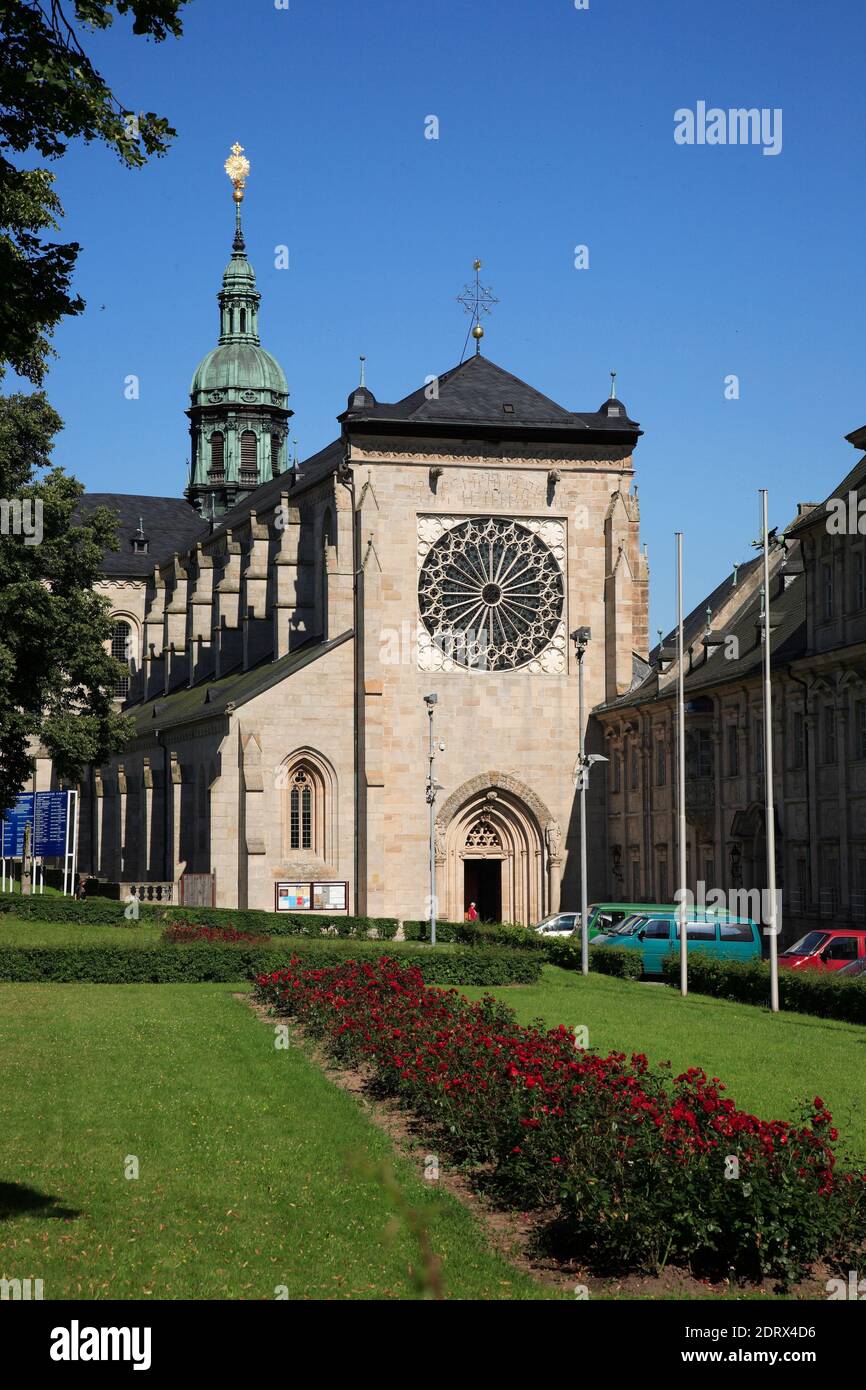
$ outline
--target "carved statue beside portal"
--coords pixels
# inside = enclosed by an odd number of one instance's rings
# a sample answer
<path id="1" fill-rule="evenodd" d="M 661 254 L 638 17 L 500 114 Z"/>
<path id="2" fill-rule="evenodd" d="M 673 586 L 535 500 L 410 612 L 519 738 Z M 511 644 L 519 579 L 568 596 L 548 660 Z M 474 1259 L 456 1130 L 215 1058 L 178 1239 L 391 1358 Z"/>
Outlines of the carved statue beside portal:
<path id="1" fill-rule="evenodd" d="M 558 822 L 554 820 L 549 823 L 546 828 L 545 834 L 549 858 L 554 861 L 560 859 L 561 843 L 561 829 Z"/>
<path id="2" fill-rule="evenodd" d="M 441 822 L 436 821 L 434 825 L 434 850 L 436 861 L 444 861 L 446 853 L 446 828 Z"/>

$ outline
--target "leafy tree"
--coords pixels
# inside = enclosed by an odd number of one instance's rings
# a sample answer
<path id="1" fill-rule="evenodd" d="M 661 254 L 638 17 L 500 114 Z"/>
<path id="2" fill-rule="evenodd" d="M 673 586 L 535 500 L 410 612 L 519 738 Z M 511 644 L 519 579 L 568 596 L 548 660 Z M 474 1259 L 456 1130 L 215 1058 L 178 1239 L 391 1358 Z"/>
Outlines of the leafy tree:
<path id="1" fill-rule="evenodd" d="M 107 602 L 93 591 L 104 549 L 115 547 L 113 514 L 103 509 L 91 515 L 85 525 L 73 525 L 73 511 L 84 487 L 51 463 L 52 442 L 62 423 L 41 392 L 0 397 L 0 813 L 9 808 L 30 774 L 34 740 L 41 740 L 60 778 L 76 780 L 89 762 L 101 762 L 124 745 L 132 723 L 113 709 L 111 693 L 122 668 L 104 648 L 111 631 Z M 188 0 L 70 0 L 65 9 L 61 0 L 0 0 L 0 328 L 0 378 L 8 366 L 38 387 L 42 383 L 51 351 L 50 336 L 63 316 L 81 313 L 85 305 L 70 287 L 79 245 L 49 239 L 63 213 L 48 168 L 18 168 L 9 156 L 50 161 L 62 156 L 73 139 L 104 142 L 131 169 L 165 152 L 174 133 L 163 116 L 128 113 L 83 49 L 80 31 L 107 30 L 118 16 L 131 17 L 133 33 L 158 42 L 182 32 L 180 12 Z"/>
<path id="2" fill-rule="evenodd" d="M 166 119 L 151 112 L 136 114 L 126 111 L 84 51 L 76 25 L 92 31 L 109 29 L 117 16 L 132 16 L 133 33 L 159 41 L 182 34 L 180 11 L 189 0 L 71 0 L 72 22 L 58 0 L 0 0 L 0 150 L 52 159 L 61 157 L 72 139 L 99 140 L 115 150 L 122 162 L 132 169 L 165 152 L 174 133 Z M 82 312 L 83 301 L 71 291 L 71 279 L 79 247 L 75 242 L 57 244 L 42 235 L 57 228 L 62 209 L 53 188 L 53 175 L 45 168 L 19 169 L 0 152 L 0 282 L 4 290 L 0 314 L 0 375 L 7 364 L 35 385 L 42 383 L 51 351 L 49 337 L 63 316 Z"/>
<path id="3" fill-rule="evenodd" d="M 72 525 L 72 513 L 84 488 L 49 461 L 54 438 L 62 423 L 41 392 L 0 397 L 0 493 L 6 513 L 0 532 L 0 813 L 9 808 L 31 772 L 32 740 L 40 739 L 61 778 L 76 781 L 89 761 L 101 762 L 121 748 L 131 732 L 131 720 L 112 709 L 111 689 L 124 668 L 103 646 L 112 633 L 107 601 L 94 591 L 104 548 L 115 548 L 115 515 L 106 509 L 95 510 L 84 525 Z"/>

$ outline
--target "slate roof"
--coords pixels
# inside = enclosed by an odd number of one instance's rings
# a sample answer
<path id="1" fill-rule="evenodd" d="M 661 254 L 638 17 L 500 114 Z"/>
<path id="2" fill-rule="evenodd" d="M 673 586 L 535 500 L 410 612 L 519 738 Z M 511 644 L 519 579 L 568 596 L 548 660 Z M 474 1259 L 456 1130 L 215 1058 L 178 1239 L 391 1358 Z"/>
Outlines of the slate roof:
<path id="1" fill-rule="evenodd" d="M 118 515 L 117 536 L 119 549 L 104 551 L 101 569 L 106 576 L 145 576 L 151 573 L 155 564 L 170 558 L 175 552 L 186 553 L 208 530 L 208 525 L 188 502 L 183 499 L 112 493 L 85 493 L 75 507 L 74 521 L 81 523 L 100 507 L 108 508 Z M 146 554 L 133 551 L 132 537 L 138 530 L 140 518 L 149 544 Z"/>
<path id="2" fill-rule="evenodd" d="M 789 536 L 797 535 L 806 531 L 818 523 L 822 523 L 826 520 L 828 504 L 831 498 L 839 498 L 847 500 L 848 492 L 857 490 L 866 480 L 866 455 L 864 455 L 852 468 L 843 480 L 836 485 L 832 492 L 824 501 L 801 516 L 786 530 L 785 534 Z"/>
<path id="3" fill-rule="evenodd" d="M 134 718 L 138 736 L 152 735 L 156 731 L 226 712 L 227 705 L 240 706 L 341 645 L 353 635 L 350 629 L 325 643 L 316 637 L 277 661 L 266 659 L 247 671 L 237 668 L 217 679 L 205 680 L 192 687 L 182 687 L 166 695 L 160 695 L 138 704 L 124 706 L 124 712 Z"/>
<path id="4" fill-rule="evenodd" d="M 623 401 L 608 401 L 599 411 L 584 413 L 569 411 L 528 384 L 481 355 L 475 355 L 439 376 L 437 396 L 431 400 L 428 386 L 422 386 L 395 403 L 379 403 L 369 390 L 358 390 L 350 396 L 349 409 L 337 418 L 354 426 L 362 422 L 430 426 L 439 424 L 486 425 L 506 432 L 511 428 L 551 427 L 560 430 L 597 431 L 610 435 L 627 434 L 633 438 L 641 433 L 638 424 L 630 419 Z"/>
<path id="5" fill-rule="evenodd" d="M 736 660 L 726 658 L 723 646 L 707 649 L 700 643 L 706 626 L 706 607 L 713 609 L 730 596 L 731 574 L 684 619 L 684 653 L 688 665 L 688 648 L 693 646 L 694 667 L 684 675 L 684 693 L 687 699 L 720 684 L 741 680 L 760 671 L 763 659 L 763 645 L 760 641 L 760 591 L 759 586 L 724 628 L 724 635 L 738 638 L 740 654 Z M 771 601 L 771 665 L 776 668 L 797 659 L 806 652 L 806 585 L 796 543 L 791 543 L 790 552 L 792 581 L 780 593 L 774 583 Z M 595 707 L 595 713 L 646 704 L 658 699 L 670 699 L 676 693 L 676 682 L 668 671 L 665 682 L 660 686 L 657 662 L 658 646 L 651 655 L 653 670 L 625 694 Z M 763 561 L 759 556 L 739 567 L 740 580 Z M 666 648 L 676 647 L 675 629 L 661 644 Z"/>

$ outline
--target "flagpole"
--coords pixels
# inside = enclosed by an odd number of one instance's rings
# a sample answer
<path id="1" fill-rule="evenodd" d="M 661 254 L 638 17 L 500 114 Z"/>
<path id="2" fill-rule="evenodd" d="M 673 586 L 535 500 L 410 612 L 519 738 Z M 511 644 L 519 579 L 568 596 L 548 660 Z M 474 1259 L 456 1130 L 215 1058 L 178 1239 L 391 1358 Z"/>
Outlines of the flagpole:
<path id="1" fill-rule="evenodd" d="M 688 977 L 686 907 L 687 900 L 686 861 L 685 768 L 684 658 L 683 616 L 683 532 L 676 532 L 677 573 L 677 649 L 678 667 L 677 690 L 677 728 L 678 834 L 678 872 L 679 886 L 678 893 L 680 937 L 680 988 L 683 998 L 688 994 Z"/>
<path id="2" fill-rule="evenodd" d="M 773 778 L 770 596 L 769 573 L 768 498 L 768 489 L 759 489 L 762 505 L 763 579 L 764 598 L 763 667 L 764 739 L 765 809 L 767 883 L 769 904 L 770 978 L 771 1011 L 779 1013 L 779 1000 L 775 841 L 775 820 Z"/>

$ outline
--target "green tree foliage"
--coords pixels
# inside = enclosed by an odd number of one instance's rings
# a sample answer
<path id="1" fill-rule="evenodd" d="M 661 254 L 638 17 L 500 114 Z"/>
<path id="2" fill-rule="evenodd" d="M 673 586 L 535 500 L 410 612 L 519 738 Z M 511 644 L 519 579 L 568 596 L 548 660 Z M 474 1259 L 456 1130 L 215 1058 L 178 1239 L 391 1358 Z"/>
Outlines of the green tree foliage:
<path id="1" fill-rule="evenodd" d="M 79 247 L 76 242 L 54 243 L 43 235 L 57 229 L 62 210 L 53 188 L 53 176 L 46 168 L 22 169 L 9 162 L 8 153 L 53 160 L 63 155 L 72 139 L 99 140 L 115 150 L 122 162 L 132 169 L 165 152 L 174 133 L 166 119 L 151 112 L 135 114 L 126 110 L 87 56 L 79 31 L 106 30 L 118 16 L 131 16 L 134 34 L 160 41 L 183 32 L 179 13 L 188 0 L 70 0 L 70 19 L 59 0 L 0 0 L 0 283 L 4 287 L 0 311 L 0 374 L 8 364 L 20 375 L 38 385 L 43 381 L 50 350 L 49 337 L 63 316 L 81 313 L 84 302 L 71 291 L 71 279 Z"/>
<path id="2" fill-rule="evenodd" d="M 107 603 L 94 590 L 104 548 L 115 548 L 115 516 L 105 508 L 96 510 L 85 525 L 72 525 L 72 515 L 83 486 L 50 463 L 53 440 L 62 423 L 41 392 L 0 397 L 0 498 L 5 499 L 6 524 L 0 527 L 0 814 L 9 807 L 30 773 L 33 740 L 41 740 L 61 778 L 76 781 L 89 761 L 101 762 L 121 748 L 131 732 L 131 721 L 113 710 L 111 690 L 125 668 L 104 647 L 112 632 Z M 31 536 L 15 525 L 8 499 L 21 506 Z M 26 543 L 42 531 L 39 544 Z"/>

